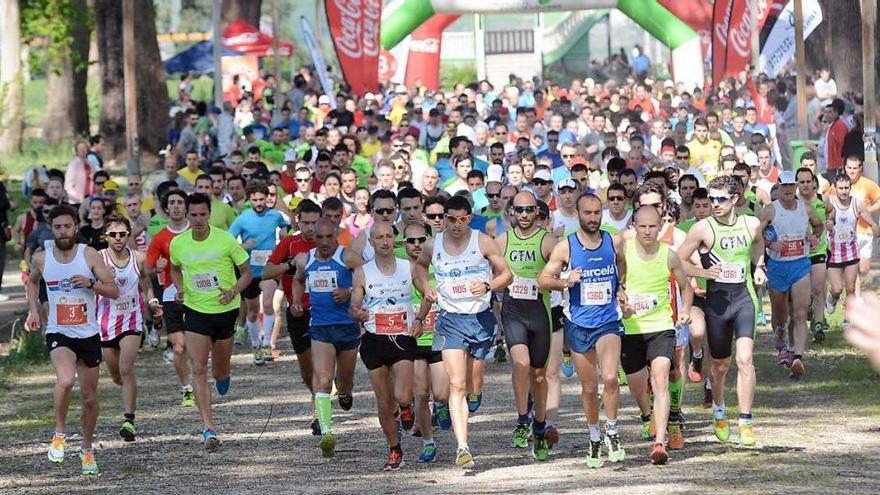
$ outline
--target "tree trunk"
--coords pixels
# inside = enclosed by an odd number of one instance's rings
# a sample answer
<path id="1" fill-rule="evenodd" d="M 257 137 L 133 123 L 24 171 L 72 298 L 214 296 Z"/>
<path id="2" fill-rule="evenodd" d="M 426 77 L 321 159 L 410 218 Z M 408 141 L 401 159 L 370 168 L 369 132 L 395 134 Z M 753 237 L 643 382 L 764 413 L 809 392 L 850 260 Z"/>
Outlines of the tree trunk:
<path id="1" fill-rule="evenodd" d="M 166 145 L 165 129 L 168 122 L 169 99 L 165 81 L 165 74 L 159 53 L 155 25 L 155 13 L 152 0 L 133 0 L 138 17 L 135 28 L 137 76 L 138 124 L 139 145 L 142 152 L 155 154 Z M 95 0 L 96 23 L 98 35 L 98 45 L 101 70 L 102 104 L 101 108 L 100 131 L 107 141 L 109 155 L 117 155 L 125 151 L 125 120 L 122 29 L 122 4 L 117 0 Z"/>
<path id="2" fill-rule="evenodd" d="M 222 5 L 222 22 L 224 26 L 236 20 L 241 19 L 258 28 L 261 14 L 261 8 L 262 0 L 223 0 Z"/>
<path id="3" fill-rule="evenodd" d="M 89 27 L 80 24 L 74 28 L 70 51 L 74 56 L 65 55 L 60 67 L 55 67 L 49 72 L 47 90 L 46 119 L 44 123 L 43 137 L 50 145 L 75 136 L 89 136 L 89 126 L 88 103 L 86 91 L 90 37 Z M 73 0 L 74 7 L 83 10 L 88 8 L 86 0 Z"/>
<path id="4" fill-rule="evenodd" d="M 18 153 L 21 149 L 23 129 L 23 91 L 21 65 L 21 52 L 22 46 L 20 8 L 18 0 L 0 0 L 0 7 L 2 19 L 0 23 L 0 42 L 2 42 L 2 60 L 0 60 L 0 155 L 8 155 Z"/>

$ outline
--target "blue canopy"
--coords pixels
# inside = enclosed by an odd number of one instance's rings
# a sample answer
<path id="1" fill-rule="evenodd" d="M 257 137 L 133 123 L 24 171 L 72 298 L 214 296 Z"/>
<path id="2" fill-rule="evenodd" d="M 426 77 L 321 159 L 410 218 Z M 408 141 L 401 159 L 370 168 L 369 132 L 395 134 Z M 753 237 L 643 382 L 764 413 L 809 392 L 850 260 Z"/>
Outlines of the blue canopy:
<path id="1" fill-rule="evenodd" d="M 171 74 L 175 73 L 196 72 L 214 72 L 213 49 L 213 42 L 206 40 L 197 43 L 163 62 L 166 73 Z M 223 56 L 238 56 L 243 54 L 223 46 L 222 53 Z"/>

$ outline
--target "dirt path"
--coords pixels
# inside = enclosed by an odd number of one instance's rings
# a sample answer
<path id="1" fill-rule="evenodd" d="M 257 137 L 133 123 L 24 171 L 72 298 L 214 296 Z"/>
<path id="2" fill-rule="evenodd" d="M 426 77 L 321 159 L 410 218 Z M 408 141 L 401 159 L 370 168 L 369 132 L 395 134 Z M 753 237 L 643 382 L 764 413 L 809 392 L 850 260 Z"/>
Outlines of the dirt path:
<path id="1" fill-rule="evenodd" d="M 850 493 L 880 493 L 880 388 L 876 375 L 835 331 L 824 345 L 809 353 L 807 379 L 795 384 L 772 362 L 770 335 L 759 336 L 758 375 L 759 388 L 754 412 L 760 449 L 747 451 L 718 444 L 711 432 L 708 412 L 700 408 L 701 391 L 691 384 L 686 395 L 686 450 L 674 453 L 666 467 L 650 466 L 647 456 L 650 443 L 638 440 L 639 428 L 634 401 L 625 391 L 621 415 L 622 435 L 628 454 L 625 462 L 589 471 L 585 465 L 587 434 L 579 403 L 579 385 L 576 378 L 564 379 L 560 423 L 561 439 L 548 461 L 539 465 L 527 452 L 508 447 L 515 420 L 508 365 L 488 365 L 483 406 L 472 418 L 472 451 L 476 454 L 477 470 L 466 474 L 451 465 L 454 440 L 450 432 L 438 432 L 439 458 L 435 465 L 419 465 L 416 461 L 421 440 L 409 436 L 403 442 L 407 466 L 396 474 L 381 473 L 387 447 L 383 444 L 365 369 L 359 364 L 356 377 L 355 404 L 351 412 L 334 411 L 339 452 L 333 461 L 323 460 L 307 427 L 312 404 L 302 384 L 287 341 L 283 342 L 284 357 L 272 364 L 256 369 L 243 349 L 234 358 L 232 392 L 215 407 L 223 445 L 219 453 L 207 454 L 201 448 L 196 410 L 180 408 L 172 371 L 157 351 L 143 350 L 136 365 L 141 388 L 137 422 L 140 435 L 136 443 L 126 444 L 116 435 L 121 416 L 119 391 L 104 372 L 100 384 L 101 416 L 98 427 L 98 459 L 103 474 L 93 479 L 83 479 L 75 453 L 62 466 L 49 463 L 44 453 L 52 428 L 51 394 L 54 377 L 47 365 L 7 379 L 0 391 L 0 493 L 238 493 L 520 493 L 524 492 L 593 493 Z M 78 408 L 75 394 L 69 417 L 71 450 L 78 448 Z M 732 389 L 728 397 L 730 415 L 736 413 Z"/>

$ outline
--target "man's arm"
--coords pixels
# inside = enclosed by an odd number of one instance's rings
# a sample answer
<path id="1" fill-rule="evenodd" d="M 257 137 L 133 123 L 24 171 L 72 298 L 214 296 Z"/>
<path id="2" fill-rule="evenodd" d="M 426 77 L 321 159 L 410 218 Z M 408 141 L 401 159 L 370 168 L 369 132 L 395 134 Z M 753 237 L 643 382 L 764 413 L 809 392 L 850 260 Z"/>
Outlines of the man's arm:
<path id="1" fill-rule="evenodd" d="M 668 252 L 668 267 L 673 274 L 681 291 L 682 299 L 682 308 L 679 312 L 680 318 L 684 316 L 689 316 L 691 307 L 693 303 L 694 290 L 689 281 L 682 268 L 682 263 L 678 255 L 670 249 Z M 681 322 L 686 324 L 687 322 Z"/>
<path id="2" fill-rule="evenodd" d="M 362 322 L 367 320 L 369 317 L 369 311 L 362 307 L 365 294 L 365 276 L 362 268 L 357 268 L 354 272 L 350 302 L 349 315 L 353 320 Z"/>
<path id="3" fill-rule="evenodd" d="M 344 260 L 345 264 L 349 269 L 354 270 L 360 267 L 366 263 L 363 258 L 361 253 L 357 253 L 350 249 L 344 249 Z"/>
<path id="4" fill-rule="evenodd" d="M 32 257 L 28 281 L 26 287 L 26 292 L 29 309 L 29 313 L 27 319 L 27 329 L 30 331 L 38 331 L 41 325 L 39 294 L 40 288 L 40 283 L 43 277 L 42 272 L 44 264 L 45 256 L 44 252 L 37 252 Z"/>
<path id="5" fill-rule="evenodd" d="M 705 277 L 705 270 L 694 262 L 694 255 L 702 244 L 708 224 L 704 221 L 698 221 L 688 232 L 683 243 L 679 247 L 677 252 L 680 262 L 680 266 L 685 275 L 692 277 Z"/>
<path id="6" fill-rule="evenodd" d="M 513 275 L 509 267 L 505 262 L 500 249 L 496 243 L 487 235 L 483 234 L 479 234 L 479 243 L 481 251 L 492 267 L 495 277 L 490 281 L 488 289 L 491 291 L 498 291 L 503 289 L 509 285 L 513 280 Z"/>
<path id="7" fill-rule="evenodd" d="M 305 254 L 300 254 L 296 256 L 294 263 L 295 267 L 295 272 L 293 279 L 291 293 L 291 313 L 295 316 L 300 316 L 303 312 L 302 301 L 305 290 Z"/>
<path id="8" fill-rule="evenodd" d="M 423 295 L 423 298 L 427 298 L 428 294 L 433 290 L 430 285 L 429 270 L 430 262 L 433 255 L 433 238 L 424 245 L 421 254 L 414 264 L 413 269 L 413 277 L 412 279 L 414 287 Z"/>
<path id="9" fill-rule="evenodd" d="M 580 275 L 580 269 L 575 269 L 567 279 L 560 279 L 559 276 L 569 259 L 569 247 L 567 242 L 559 242 L 554 246 L 549 259 L 538 278 L 538 287 L 543 290 L 553 291 L 556 290 L 561 291 L 569 288 L 579 281 Z"/>
<path id="10" fill-rule="evenodd" d="M 115 299 L 119 297 L 119 288 L 117 285 L 113 274 L 104 262 L 102 258 L 94 248 L 86 247 L 85 255 L 87 263 L 97 279 L 93 284 L 91 288 L 97 294 L 110 299 Z"/>

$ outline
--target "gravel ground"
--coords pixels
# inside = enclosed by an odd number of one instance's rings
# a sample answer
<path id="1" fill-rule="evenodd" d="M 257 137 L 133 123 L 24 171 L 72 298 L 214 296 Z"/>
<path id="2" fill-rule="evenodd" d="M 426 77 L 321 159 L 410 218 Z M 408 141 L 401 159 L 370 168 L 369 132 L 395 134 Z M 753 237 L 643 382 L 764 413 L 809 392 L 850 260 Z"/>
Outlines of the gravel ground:
<path id="1" fill-rule="evenodd" d="M 634 400 L 624 391 L 620 418 L 627 459 L 622 463 L 588 471 L 584 462 L 588 437 L 579 401 L 579 384 L 576 378 L 563 379 L 563 402 L 558 422 L 562 438 L 548 461 L 539 465 L 527 451 L 508 447 L 515 421 L 508 364 L 488 365 L 483 406 L 472 418 L 471 446 L 478 466 L 467 473 L 452 466 L 454 439 L 451 432 L 438 432 L 439 457 L 433 466 L 416 463 L 421 439 L 408 437 L 403 442 L 407 465 L 398 473 L 382 473 L 387 449 L 382 438 L 365 368 L 357 366 L 354 409 L 333 412 L 339 450 L 335 459 L 323 460 L 308 427 L 312 403 L 299 378 L 298 369 L 287 340 L 280 344 L 284 355 L 276 362 L 257 369 L 240 347 L 234 357 L 231 393 L 215 403 L 215 414 L 224 446 L 210 455 L 202 449 L 197 411 L 180 407 L 172 368 L 162 361 L 160 351 L 142 350 L 136 365 L 140 388 L 137 442 L 126 444 L 116 435 L 121 416 L 119 392 L 104 371 L 99 391 L 102 408 L 97 434 L 100 477 L 83 478 L 74 453 L 61 465 L 50 464 L 44 453 L 51 431 L 51 388 L 54 378 L 48 368 L 11 378 L 0 392 L 0 422 L 7 431 L 0 433 L 0 493 L 108 493 L 121 494 L 182 493 L 533 493 L 749 493 L 880 493 L 880 434 L 876 404 L 850 405 L 838 392 L 848 384 L 823 379 L 842 361 L 860 358 L 821 351 L 810 356 L 807 379 L 799 383 L 790 382 L 783 371 L 772 364 L 770 337 L 761 333 L 755 423 L 760 448 L 750 451 L 717 444 L 710 430 L 709 413 L 701 408 L 699 386 L 689 385 L 685 402 L 687 448 L 672 453 L 668 466 L 651 466 L 648 459 L 650 443 L 638 439 L 640 429 Z M 75 393 L 69 417 L 71 453 L 78 447 L 78 398 Z M 730 415 L 736 412 L 732 386 L 728 396 Z M 841 340 L 837 333 L 828 342 Z"/>

